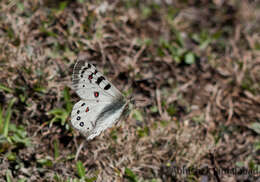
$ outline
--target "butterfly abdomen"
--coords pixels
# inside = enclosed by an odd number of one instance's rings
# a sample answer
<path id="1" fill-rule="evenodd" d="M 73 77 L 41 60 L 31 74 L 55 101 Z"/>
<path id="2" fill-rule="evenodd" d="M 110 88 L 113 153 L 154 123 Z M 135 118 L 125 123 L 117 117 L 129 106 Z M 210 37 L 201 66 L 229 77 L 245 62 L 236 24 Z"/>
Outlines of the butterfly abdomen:
<path id="1" fill-rule="evenodd" d="M 119 117 L 123 111 L 124 111 L 126 104 L 126 102 L 122 96 L 121 98 L 119 98 L 110 103 L 109 105 L 105 106 L 97 117 L 97 120 L 96 121 L 107 119 L 109 117 L 113 117 L 111 118 L 116 120 L 120 118 L 118 117 L 117 119 L 117 117 L 113 118 L 114 113 L 120 113 Z"/>

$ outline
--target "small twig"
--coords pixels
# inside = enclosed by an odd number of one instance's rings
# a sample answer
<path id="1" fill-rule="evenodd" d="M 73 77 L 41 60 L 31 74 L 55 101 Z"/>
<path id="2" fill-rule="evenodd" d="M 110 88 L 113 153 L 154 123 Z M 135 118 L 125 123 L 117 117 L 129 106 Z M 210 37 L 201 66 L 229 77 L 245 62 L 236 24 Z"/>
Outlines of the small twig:
<path id="1" fill-rule="evenodd" d="M 83 143 L 82 141 L 80 145 L 78 148 L 76 153 L 75 160 L 76 162 L 78 159 L 78 157 L 80 153 L 82 148 L 83 148 L 85 141 L 84 139 Z"/>
<path id="2" fill-rule="evenodd" d="M 161 100 L 160 91 L 157 87 L 156 89 L 156 99 L 158 107 L 159 112 L 162 117 L 162 113 Z"/>
<path id="3" fill-rule="evenodd" d="M 229 98 L 229 107 L 228 114 L 227 125 L 230 124 L 233 114 L 234 106 L 233 105 L 232 98 Z"/>
<path id="4" fill-rule="evenodd" d="M 210 157 L 211 164 L 213 167 L 213 173 L 216 178 L 217 182 L 220 182 L 221 181 L 215 166 L 216 166 L 215 161 L 214 155 L 211 153 L 209 153 L 209 157 Z"/>

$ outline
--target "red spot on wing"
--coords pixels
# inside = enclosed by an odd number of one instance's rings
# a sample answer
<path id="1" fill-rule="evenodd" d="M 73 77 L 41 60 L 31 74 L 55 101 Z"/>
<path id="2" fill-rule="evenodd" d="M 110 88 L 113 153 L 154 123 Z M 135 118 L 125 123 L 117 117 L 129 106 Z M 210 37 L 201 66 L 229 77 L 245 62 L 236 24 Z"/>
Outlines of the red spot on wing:
<path id="1" fill-rule="evenodd" d="M 89 80 L 93 79 L 93 73 L 91 75 L 90 74 L 88 78 Z"/>
<path id="2" fill-rule="evenodd" d="M 90 111 L 89 110 L 89 107 L 87 107 L 85 111 L 86 112 Z"/>
<path id="3" fill-rule="evenodd" d="M 97 97 L 99 96 L 99 92 L 94 92 L 94 96 Z"/>

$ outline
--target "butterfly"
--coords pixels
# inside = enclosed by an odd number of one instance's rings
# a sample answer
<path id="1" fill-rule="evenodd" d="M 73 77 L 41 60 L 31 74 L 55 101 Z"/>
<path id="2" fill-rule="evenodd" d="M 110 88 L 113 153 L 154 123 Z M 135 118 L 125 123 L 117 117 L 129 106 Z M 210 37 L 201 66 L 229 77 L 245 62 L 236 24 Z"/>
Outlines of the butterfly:
<path id="1" fill-rule="evenodd" d="M 96 68 L 93 64 L 88 63 L 84 57 L 79 57 L 74 67 L 73 72 L 72 84 L 74 89 L 81 100 L 74 105 L 72 110 L 71 117 L 71 123 L 74 128 L 87 137 L 87 140 L 90 140 L 99 135 L 103 131 L 108 128 L 120 120 L 121 115 L 128 109 L 128 105 L 130 102 L 130 100 L 126 99 L 119 90 L 102 75 Z"/>

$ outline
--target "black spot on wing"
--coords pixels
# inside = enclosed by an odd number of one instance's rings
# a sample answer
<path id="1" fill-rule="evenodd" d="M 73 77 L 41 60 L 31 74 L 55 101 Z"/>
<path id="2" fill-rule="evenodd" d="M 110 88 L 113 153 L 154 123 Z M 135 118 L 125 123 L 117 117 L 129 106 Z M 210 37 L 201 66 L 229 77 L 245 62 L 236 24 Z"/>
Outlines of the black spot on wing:
<path id="1" fill-rule="evenodd" d="M 81 78 L 83 78 L 83 75 L 85 71 L 83 70 L 81 73 Z"/>
<path id="2" fill-rule="evenodd" d="M 104 90 L 107 90 L 111 88 L 111 84 L 107 84 L 104 88 Z"/>
<path id="3" fill-rule="evenodd" d="M 90 68 L 91 68 L 91 66 L 88 62 L 87 67 L 85 67 L 84 66 L 83 71 L 85 71 Z"/>
<path id="4" fill-rule="evenodd" d="M 97 79 L 96 84 L 100 85 L 99 84 L 104 80 L 106 79 L 102 76 L 101 76 Z"/>
<path id="5" fill-rule="evenodd" d="M 87 66 L 81 68 L 82 70 L 81 74 L 81 78 L 83 78 L 83 76 L 86 70 L 87 70 L 92 67 L 91 66 L 88 62 L 87 65 Z"/>

